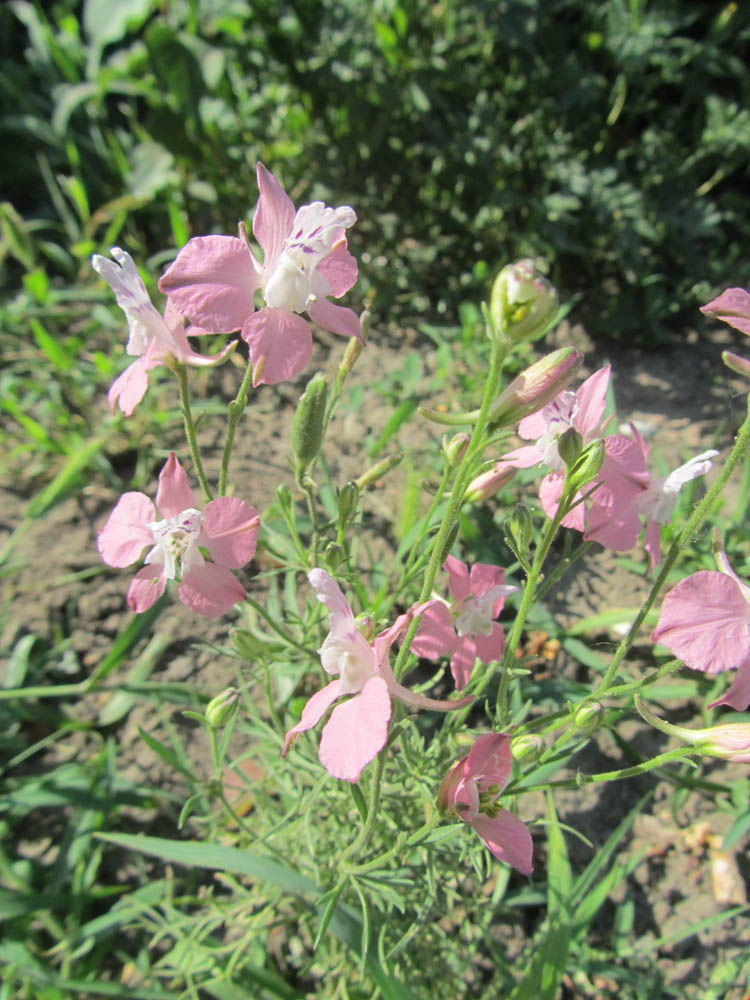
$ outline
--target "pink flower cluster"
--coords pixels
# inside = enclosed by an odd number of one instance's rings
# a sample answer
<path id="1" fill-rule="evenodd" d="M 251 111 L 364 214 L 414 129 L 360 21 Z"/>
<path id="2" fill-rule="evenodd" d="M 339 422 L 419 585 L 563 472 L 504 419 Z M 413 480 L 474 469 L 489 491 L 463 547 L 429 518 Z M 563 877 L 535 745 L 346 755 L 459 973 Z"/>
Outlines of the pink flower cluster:
<path id="1" fill-rule="evenodd" d="M 645 544 L 652 569 L 661 558 L 660 527 L 670 522 L 681 486 L 710 470 L 711 460 L 719 453 L 713 450 L 701 453 L 665 477 L 653 477 L 648 468 L 648 448 L 640 432 L 631 424 L 631 435 L 617 434 L 605 437 L 607 422 L 604 417 L 611 368 L 607 365 L 585 380 L 576 392 L 565 390 L 539 411 L 523 419 L 519 426 L 519 436 L 534 443 L 507 453 L 497 463 L 495 471 L 499 473 L 511 468 L 529 468 L 542 465 L 550 470 L 542 480 L 539 493 L 541 507 L 550 518 L 556 513 L 565 482 L 565 466 L 558 449 L 559 436 L 571 428 L 578 432 L 585 446 L 600 438 L 604 438 L 604 461 L 595 481 L 585 488 L 587 500 L 580 492 L 575 499 L 579 502 L 562 519 L 563 526 L 581 531 L 587 540 L 593 540 L 614 551 L 627 551 L 636 545 L 644 519 L 646 526 Z"/>

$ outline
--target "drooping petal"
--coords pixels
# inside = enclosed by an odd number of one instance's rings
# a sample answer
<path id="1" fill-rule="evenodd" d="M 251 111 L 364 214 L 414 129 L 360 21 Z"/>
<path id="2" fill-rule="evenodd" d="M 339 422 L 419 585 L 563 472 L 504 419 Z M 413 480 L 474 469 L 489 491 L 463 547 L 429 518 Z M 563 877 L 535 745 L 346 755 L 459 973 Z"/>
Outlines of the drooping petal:
<path id="1" fill-rule="evenodd" d="M 492 626 L 492 631 L 490 635 L 476 635 L 473 640 L 476 648 L 476 653 L 483 663 L 488 663 L 499 659 L 502 655 L 505 645 L 505 639 L 503 627 L 498 622 L 494 622 Z"/>
<path id="2" fill-rule="evenodd" d="M 312 336 L 308 323 L 295 313 L 280 309 L 264 308 L 248 319 L 242 329 L 241 336 L 247 342 L 254 373 L 253 384 L 274 384 L 294 378 L 306 367 L 312 352 Z"/>
<path id="3" fill-rule="evenodd" d="M 122 495 L 97 537 L 97 546 L 102 559 L 107 565 L 118 568 L 125 568 L 138 560 L 145 546 L 153 544 L 153 536 L 147 525 L 154 520 L 155 511 L 151 500 L 140 492 L 129 492 Z"/>
<path id="4" fill-rule="evenodd" d="M 364 342 L 360 321 L 356 314 L 350 309 L 336 305 L 323 298 L 308 302 L 306 310 L 311 319 L 323 328 L 331 332 L 350 338 L 356 338 Z"/>
<path id="5" fill-rule="evenodd" d="M 355 259 L 348 251 L 346 238 L 342 238 L 339 242 L 334 245 L 329 255 L 317 265 L 317 271 L 323 275 L 329 283 L 331 290 L 330 294 L 335 298 L 341 297 L 355 284 L 358 274 L 358 267 Z"/>
<path id="6" fill-rule="evenodd" d="M 417 633 L 413 640 L 410 649 L 415 655 L 429 659 L 436 660 L 454 649 L 458 640 L 455 631 L 451 614 L 447 605 L 436 600 L 423 614 Z"/>
<path id="7" fill-rule="evenodd" d="M 220 497 L 209 502 L 204 509 L 203 533 L 214 562 L 225 567 L 236 569 L 243 566 L 252 559 L 255 553 L 260 520 L 257 510 L 249 504 L 237 497 Z"/>
<path id="8" fill-rule="evenodd" d="M 187 475 L 178 460 L 174 452 L 170 452 L 169 457 L 159 476 L 159 482 L 156 499 L 156 506 L 163 517 L 173 517 L 190 508 L 197 508 L 196 500 L 188 482 Z"/>
<path id="9" fill-rule="evenodd" d="M 162 318 L 151 302 L 144 284 L 130 255 L 116 246 L 110 252 L 117 263 L 98 255 L 92 256 L 92 266 L 108 283 L 115 293 L 117 303 L 125 313 L 129 328 L 129 338 L 126 349 L 129 355 L 143 355 L 153 340 L 162 341 L 166 338 L 169 342 L 169 335 Z"/>
<path id="10" fill-rule="evenodd" d="M 449 579 L 449 590 L 451 598 L 454 603 L 459 603 L 471 595 L 469 571 L 467 565 L 450 554 L 446 559 L 443 565 L 443 570 L 448 573 Z"/>
<path id="11" fill-rule="evenodd" d="M 144 566 L 135 576 L 131 582 L 127 596 L 127 604 L 135 613 L 142 613 L 150 608 L 164 592 L 166 585 L 166 579 L 160 567 Z"/>
<path id="12" fill-rule="evenodd" d="M 489 733 L 478 737 L 467 757 L 464 772 L 466 776 L 472 778 L 480 783 L 480 788 L 484 789 L 491 785 L 498 785 L 501 791 L 505 786 L 509 778 L 512 766 L 509 735 L 505 734 Z"/>
<path id="13" fill-rule="evenodd" d="M 159 289 L 167 295 L 180 314 L 187 317 L 193 323 L 212 333 L 225 333 L 240 329 L 254 310 L 253 294 L 259 286 L 259 279 L 248 248 L 242 240 L 236 237 L 214 235 L 192 238 L 181 251 L 159 282 Z"/>
<path id="14" fill-rule="evenodd" d="M 468 635 L 457 639 L 455 648 L 451 656 L 450 667 L 457 692 L 462 690 L 469 681 L 474 668 L 477 655 L 476 641 Z"/>
<path id="15" fill-rule="evenodd" d="M 750 293 L 742 288 L 736 287 L 725 290 L 720 296 L 700 308 L 701 312 L 726 323 L 750 336 Z"/>
<path id="16" fill-rule="evenodd" d="M 530 875 L 533 869 L 533 842 L 527 827 L 517 816 L 505 809 L 501 809 L 497 816 L 493 818 L 480 813 L 471 821 L 471 825 L 494 856 L 515 868 L 523 874 Z"/>
<path id="17" fill-rule="evenodd" d="M 595 541 L 613 551 L 628 551 L 636 545 L 641 528 L 641 521 L 634 507 L 628 509 L 623 507 L 594 503 L 586 513 L 584 539 Z"/>
<path id="18" fill-rule="evenodd" d="M 719 705 L 727 705 L 738 711 L 744 711 L 750 707 L 750 654 L 740 664 L 732 684 L 723 696 L 706 706 L 711 709 Z"/>
<path id="19" fill-rule="evenodd" d="M 151 360 L 146 356 L 138 358 L 127 367 L 113 383 L 108 392 L 108 401 L 113 413 L 116 406 L 118 406 L 125 416 L 130 416 L 139 402 L 143 399 L 148 386 L 147 372 L 159 363 Z"/>
<path id="20" fill-rule="evenodd" d="M 606 396 L 610 377 L 611 365 L 606 365 L 584 381 L 576 392 L 578 408 L 573 421 L 573 425 L 583 437 L 584 443 L 588 443 L 600 434 L 600 427 L 606 404 Z"/>
<path id="21" fill-rule="evenodd" d="M 205 562 L 201 565 L 193 567 L 183 578 L 178 589 L 178 597 L 181 602 L 195 612 L 206 617 L 220 617 L 230 611 L 234 605 L 246 597 L 244 588 L 228 569 L 210 562 Z"/>
<path id="22" fill-rule="evenodd" d="M 652 632 L 651 639 L 665 646 L 689 667 L 711 674 L 738 667 L 750 655 L 750 606 L 732 578 L 716 571 L 699 571 L 679 583 L 665 595 L 657 628 Z"/>
<path id="23" fill-rule="evenodd" d="M 337 706 L 323 730 L 319 750 L 319 757 L 326 770 L 334 777 L 351 782 L 357 782 L 365 766 L 378 754 L 385 744 L 391 715 L 391 703 L 386 683 L 381 677 L 373 677 L 367 683 L 360 694 Z"/>
<path id="24" fill-rule="evenodd" d="M 284 745 L 282 751 L 282 758 L 288 751 L 289 747 L 297 735 L 314 727 L 323 716 L 330 706 L 339 696 L 339 681 L 335 679 L 311 697 L 307 702 L 304 708 L 299 722 L 286 733 Z"/>
<path id="25" fill-rule="evenodd" d="M 269 275 L 274 269 L 278 257 L 282 250 L 285 240 L 291 231 L 295 216 L 295 211 L 293 203 L 276 178 L 262 163 L 258 163 L 256 171 L 258 187 L 260 193 L 252 223 L 253 232 L 264 253 L 264 272 Z"/>

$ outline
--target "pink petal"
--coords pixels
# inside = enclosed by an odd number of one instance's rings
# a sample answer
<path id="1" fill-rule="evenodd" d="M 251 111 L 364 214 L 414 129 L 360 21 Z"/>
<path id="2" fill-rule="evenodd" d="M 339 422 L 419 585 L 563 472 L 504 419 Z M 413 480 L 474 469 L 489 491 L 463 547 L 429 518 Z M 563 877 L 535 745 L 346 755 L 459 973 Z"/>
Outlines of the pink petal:
<path id="1" fill-rule="evenodd" d="M 750 336 L 750 294 L 742 288 L 736 287 L 725 290 L 720 296 L 701 307 L 701 311 L 705 314 L 727 323 L 745 334 Z"/>
<path id="2" fill-rule="evenodd" d="M 312 337 L 308 323 L 295 313 L 280 309 L 264 308 L 247 320 L 242 329 L 241 336 L 248 343 L 250 356 L 254 369 L 253 384 L 274 384 L 294 378 L 306 367 L 312 352 Z"/>
<path id="3" fill-rule="evenodd" d="M 161 567 L 144 566 L 135 576 L 131 582 L 127 596 L 127 604 L 135 613 L 142 613 L 150 608 L 164 592 L 166 585 L 166 580 L 161 571 Z"/>
<path id="4" fill-rule="evenodd" d="M 447 572 L 449 577 L 449 589 L 450 595 L 454 603 L 459 603 L 471 595 L 469 571 L 467 565 L 450 554 L 446 559 L 443 565 L 443 570 Z"/>
<path id="5" fill-rule="evenodd" d="M 159 482 L 156 499 L 156 505 L 162 516 L 166 518 L 175 516 L 185 510 L 191 508 L 196 509 L 196 500 L 188 482 L 187 476 L 176 457 L 175 452 L 170 452 L 169 457 L 159 476 Z"/>
<path id="6" fill-rule="evenodd" d="M 337 679 L 328 684 L 309 699 L 304 707 L 300 721 L 286 733 L 284 745 L 282 751 L 282 758 L 288 751 L 289 747 L 297 735 L 314 727 L 323 716 L 330 706 L 339 696 L 339 680 Z"/>
<path id="7" fill-rule="evenodd" d="M 640 518 L 634 508 L 626 510 L 621 507 L 606 506 L 594 503 L 586 513 L 586 523 L 584 535 L 585 540 L 593 540 L 613 551 L 628 551 L 636 545 L 641 528 Z"/>
<path id="8" fill-rule="evenodd" d="M 108 402 L 113 413 L 117 404 L 125 416 L 130 416 L 145 394 L 148 385 L 147 372 L 159 363 L 148 360 L 147 355 L 138 358 L 125 369 L 112 385 L 108 393 Z"/>
<path id="9" fill-rule="evenodd" d="M 293 203 L 273 174 L 265 168 L 262 163 L 258 163 L 256 172 L 260 196 L 257 203 L 252 225 L 254 235 L 264 252 L 264 271 L 269 275 L 273 270 L 277 259 L 283 248 L 285 239 L 290 235 L 295 216 L 295 211 Z"/>
<path id="10" fill-rule="evenodd" d="M 243 566 L 252 559 L 255 553 L 260 520 L 256 509 L 239 498 L 233 497 L 220 497 L 208 503 L 204 509 L 203 533 L 214 562 L 225 567 L 237 569 Z"/>
<path id="11" fill-rule="evenodd" d="M 750 705 L 750 655 L 737 667 L 737 673 L 732 684 L 723 696 L 707 706 L 710 710 L 719 705 L 727 705 L 738 711 L 745 711 Z"/>
<path id="12" fill-rule="evenodd" d="M 505 639 L 503 627 L 495 621 L 492 626 L 492 631 L 490 635 L 478 635 L 474 637 L 474 642 L 476 649 L 476 653 L 483 663 L 489 663 L 499 659 L 502 655 L 505 645 Z"/>
<path id="13" fill-rule="evenodd" d="M 474 563 L 470 572 L 470 591 L 473 596 L 478 597 L 486 593 L 494 587 L 504 583 L 505 575 L 505 570 L 498 566 L 490 564 Z M 502 603 L 495 613 L 493 609 L 493 617 L 502 609 Z M 504 601 L 504 598 L 498 598 L 498 601 Z"/>
<path id="14" fill-rule="evenodd" d="M 606 365 L 583 382 L 576 393 L 579 408 L 573 420 L 573 425 L 582 435 L 584 443 L 588 443 L 599 435 L 600 427 L 606 404 L 606 396 L 610 377 L 611 365 Z"/>
<path id="15" fill-rule="evenodd" d="M 474 668 L 477 654 L 475 641 L 469 636 L 457 638 L 457 644 L 450 661 L 450 667 L 457 692 L 461 690 L 468 684 Z"/>
<path id="16" fill-rule="evenodd" d="M 97 537 L 97 546 L 102 559 L 107 565 L 118 568 L 125 568 L 138 560 L 145 546 L 153 544 L 153 535 L 146 525 L 154 520 L 155 511 L 151 500 L 140 492 L 129 492 L 122 495 Z"/>
<path id="17" fill-rule="evenodd" d="M 340 242 L 336 243 L 327 257 L 317 265 L 316 271 L 325 277 L 331 288 L 331 295 L 335 298 L 339 298 L 343 295 L 355 284 L 358 274 L 358 268 L 355 258 L 348 252 L 346 239 L 342 238 Z"/>
<path id="18" fill-rule="evenodd" d="M 649 556 L 650 572 L 655 569 L 661 558 L 661 528 L 659 524 L 653 521 L 648 521 L 645 539 L 645 548 Z"/>
<path id="19" fill-rule="evenodd" d="M 240 329 L 254 309 L 253 297 L 259 281 L 248 247 L 239 237 L 217 236 L 191 238 L 159 281 L 159 289 L 168 296 L 173 306 L 193 323 L 211 332 L 222 333 Z"/>
<path id="20" fill-rule="evenodd" d="M 329 609 L 329 626 L 331 632 L 350 632 L 356 627 L 353 613 L 349 604 L 339 586 L 330 574 L 321 569 L 312 569 L 308 575 L 308 579 L 314 590 L 317 599 Z"/>
<path id="21" fill-rule="evenodd" d="M 732 577 L 716 571 L 700 571 L 680 582 L 665 596 L 658 624 L 651 636 L 652 641 L 660 643 L 691 668 L 713 674 L 726 670 L 738 668 L 750 653 L 750 606 Z"/>
<path id="22" fill-rule="evenodd" d="M 244 588 L 227 568 L 206 561 L 203 565 L 194 567 L 184 577 L 178 589 L 178 597 L 181 602 L 195 612 L 206 617 L 220 617 L 232 609 L 235 604 L 243 600 L 246 596 Z"/>
<path id="23" fill-rule="evenodd" d="M 498 465 L 503 464 L 511 467 L 520 469 L 533 467 L 541 463 L 545 453 L 534 445 L 529 445 L 521 447 L 503 455 Z"/>
<path id="24" fill-rule="evenodd" d="M 336 305 L 322 298 L 309 303 L 306 310 L 311 319 L 324 329 L 349 338 L 356 338 L 363 342 L 364 340 L 359 319 L 355 313 L 350 309 Z"/>
<path id="25" fill-rule="evenodd" d="M 365 767 L 380 751 L 386 742 L 391 714 L 391 703 L 386 683 L 381 677 L 373 677 L 367 683 L 360 694 L 337 706 L 323 730 L 319 750 L 319 757 L 325 768 L 333 777 L 356 783 Z"/>
<path id="26" fill-rule="evenodd" d="M 507 863 L 525 875 L 532 874 L 533 841 L 527 827 L 518 817 L 503 808 L 496 817 L 492 818 L 480 813 L 471 821 L 471 825 L 481 838 L 492 854 L 498 859 Z"/>
<path id="27" fill-rule="evenodd" d="M 501 790 L 505 787 L 509 778 L 512 766 L 510 748 L 510 737 L 506 734 L 489 733 L 478 737 L 467 757 L 464 769 L 465 776 L 481 782 L 482 788 L 492 785 L 499 785 Z"/>
<path id="28" fill-rule="evenodd" d="M 546 515 L 551 519 L 556 515 L 564 485 L 564 476 L 558 473 L 549 473 L 541 481 L 539 491 L 540 504 Z M 582 532 L 584 529 L 585 509 L 581 502 L 569 512 L 561 521 L 562 526 Z M 582 495 L 579 491 L 574 499 L 578 499 Z"/>
<path id="29" fill-rule="evenodd" d="M 436 660 L 454 649 L 457 642 L 457 638 L 449 608 L 442 602 L 435 601 L 423 614 L 417 633 L 412 642 L 410 649 L 416 655 L 427 659 Z"/>
<path id="30" fill-rule="evenodd" d="M 547 428 L 547 421 L 542 414 L 542 409 L 541 409 L 523 418 L 520 422 L 518 428 L 518 435 L 525 440 L 536 440 L 543 436 Z"/>

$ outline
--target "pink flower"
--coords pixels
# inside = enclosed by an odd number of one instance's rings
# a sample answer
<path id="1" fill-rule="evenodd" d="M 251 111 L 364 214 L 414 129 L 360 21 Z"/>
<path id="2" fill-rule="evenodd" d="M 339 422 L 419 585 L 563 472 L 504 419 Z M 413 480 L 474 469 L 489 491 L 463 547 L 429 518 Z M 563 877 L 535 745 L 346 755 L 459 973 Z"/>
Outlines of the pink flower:
<path id="1" fill-rule="evenodd" d="M 443 566 L 449 577 L 449 591 L 453 602 L 433 601 L 424 612 L 417 634 L 412 642 L 411 651 L 417 655 L 430 659 L 437 659 L 447 653 L 451 654 L 451 671 L 459 691 L 468 683 L 477 657 L 485 664 L 497 660 L 502 654 L 505 643 L 503 627 L 494 620 L 502 609 L 505 597 L 517 589 L 513 586 L 504 585 L 505 570 L 497 566 L 478 563 L 473 565 L 470 573 L 466 564 L 452 556 L 448 556 Z"/>
<path id="2" fill-rule="evenodd" d="M 498 734 L 486 734 L 478 738 L 469 754 L 453 765 L 444 778 L 438 794 L 438 807 L 445 813 L 454 815 L 471 825 L 494 856 L 528 876 L 532 871 L 533 842 L 528 829 L 519 818 L 499 805 L 499 796 L 507 783 L 511 770 L 510 736 Z"/>
<path id="3" fill-rule="evenodd" d="M 615 551 L 626 551 L 634 547 L 641 530 L 641 516 L 646 522 L 645 548 L 649 554 L 651 570 L 661 559 L 660 526 L 671 521 L 680 490 L 688 482 L 709 471 L 717 451 L 709 450 L 697 455 L 665 477 L 652 478 L 648 470 L 648 447 L 638 429 L 631 424 L 632 438 L 625 435 L 615 435 L 605 441 L 605 457 L 600 474 L 601 485 L 593 494 L 586 515 L 584 538 L 594 540 Z"/>
<path id="4" fill-rule="evenodd" d="M 151 607 L 165 590 L 167 580 L 179 579 L 178 599 L 198 614 L 219 618 L 245 597 L 244 588 L 229 570 L 243 567 L 254 556 L 260 516 L 253 507 L 236 497 L 221 497 L 211 501 L 200 511 L 185 473 L 173 452 L 160 474 L 156 504 L 162 520 L 155 520 L 155 509 L 150 499 L 140 492 L 128 492 L 122 496 L 98 536 L 97 545 L 104 562 L 113 567 L 126 568 L 139 559 L 144 548 L 150 546 L 144 566 L 133 579 L 127 597 L 129 607 L 139 614 Z M 205 558 L 202 548 L 208 551 L 212 561 Z"/>
<path id="5" fill-rule="evenodd" d="M 666 594 L 656 629 L 652 632 L 651 639 L 665 646 L 689 667 L 711 675 L 727 670 L 737 670 L 736 678 L 726 693 L 708 707 L 726 703 L 740 712 L 750 707 L 750 587 L 741 581 L 731 567 L 724 551 L 717 552 L 718 571 L 700 571 L 684 579 Z"/>
<path id="6" fill-rule="evenodd" d="M 286 754 L 296 735 L 314 727 L 334 702 L 345 696 L 353 696 L 334 709 L 322 732 L 319 749 L 319 757 L 324 767 L 333 777 L 353 782 L 358 780 L 364 767 L 381 751 L 386 742 L 391 712 L 391 698 L 396 698 L 414 707 L 442 711 L 460 708 L 472 701 L 471 697 L 450 702 L 431 699 L 410 691 L 398 683 L 388 663 L 389 650 L 395 639 L 401 635 L 420 608 L 415 608 L 398 618 L 390 628 L 376 636 L 371 644 L 358 630 L 353 612 L 335 580 L 323 569 L 314 569 L 307 575 L 318 600 L 328 607 L 330 630 L 319 651 L 324 670 L 337 678 L 310 698 L 298 723 L 286 733 L 282 756 Z"/>
<path id="7" fill-rule="evenodd" d="M 253 367 L 253 384 L 273 384 L 293 378 L 305 368 L 312 350 L 310 326 L 299 314 L 304 312 L 323 328 L 341 335 L 363 339 L 360 324 L 354 311 L 330 303 L 327 296 L 340 297 L 357 281 L 357 264 L 347 249 L 345 230 L 353 225 L 357 217 L 349 205 L 333 209 L 315 201 L 297 210 L 277 180 L 262 164 L 258 164 L 257 177 L 260 194 L 253 219 L 253 232 L 265 255 L 261 265 L 251 250 L 242 223 L 239 237 L 215 236 L 198 237 L 188 241 L 158 285 L 182 313 L 212 332 L 227 332 L 239 329 L 248 346 Z M 254 298 L 257 289 L 263 290 L 265 308 L 254 312 Z"/>
<path id="8" fill-rule="evenodd" d="M 719 296 L 707 304 L 701 307 L 701 311 L 705 314 L 728 324 L 750 337 L 750 293 L 742 288 L 735 287 L 726 290 Z"/>
<path id="9" fill-rule="evenodd" d="M 570 428 L 574 428 L 581 436 L 585 446 L 604 434 L 602 425 L 611 366 L 607 365 L 586 379 L 576 392 L 564 390 L 542 409 L 520 421 L 518 432 L 523 439 L 534 440 L 534 444 L 521 447 L 503 456 L 495 467 L 497 471 L 507 467 L 524 468 L 545 464 L 551 471 L 544 478 L 540 486 L 540 503 L 548 517 L 554 517 L 562 494 L 565 467 L 557 446 L 559 437 Z M 562 521 L 563 526 L 584 531 L 584 504 L 578 504 Z"/>
<path id="10" fill-rule="evenodd" d="M 234 347 L 233 342 L 215 356 L 205 356 L 193 352 L 187 339 L 187 335 L 204 335 L 207 331 L 191 327 L 185 330 L 185 321 L 172 304 L 167 303 L 163 318 L 151 303 L 146 289 L 129 254 L 114 246 L 110 252 L 117 263 L 98 255 L 92 256 L 92 266 L 108 283 L 115 293 L 117 302 L 127 317 L 130 335 L 126 348 L 127 354 L 138 357 L 115 381 L 109 390 L 108 399 L 113 412 L 116 404 L 126 416 L 130 416 L 147 391 L 148 371 L 160 365 L 169 365 L 172 360 L 194 366 L 209 366 L 219 364 Z"/>

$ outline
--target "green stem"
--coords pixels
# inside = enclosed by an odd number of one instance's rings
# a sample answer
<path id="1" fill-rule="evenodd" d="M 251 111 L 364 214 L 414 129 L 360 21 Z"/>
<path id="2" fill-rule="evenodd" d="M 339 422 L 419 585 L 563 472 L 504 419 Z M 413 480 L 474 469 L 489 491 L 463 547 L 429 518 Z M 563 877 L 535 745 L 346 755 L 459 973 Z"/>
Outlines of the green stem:
<path id="1" fill-rule="evenodd" d="M 308 475 L 304 475 L 303 479 L 299 484 L 305 495 L 312 526 L 312 534 L 309 557 L 310 561 L 310 566 L 314 568 L 318 566 L 318 545 L 320 534 L 320 529 L 318 515 L 313 490 L 314 484 L 312 479 Z"/>
<path id="2" fill-rule="evenodd" d="M 599 698 L 608 690 L 615 678 L 620 665 L 633 644 L 642 624 L 654 603 L 671 570 L 683 549 L 700 529 L 706 519 L 711 513 L 714 504 L 724 488 L 735 468 L 750 447 L 750 394 L 748 400 L 748 413 L 737 435 L 734 445 L 715 482 L 698 505 L 683 529 L 674 540 L 644 603 L 629 630 L 620 643 L 606 671 L 598 685 L 588 698 Z"/>
<path id="3" fill-rule="evenodd" d="M 436 809 L 431 816 L 429 820 L 413 834 L 403 840 L 399 837 L 393 847 L 374 859 L 349 869 L 347 873 L 351 875 L 360 875 L 381 866 L 392 857 L 401 854 L 421 841 L 440 823 L 442 818 L 440 814 Z"/>
<path id="4" fill-rule="evenodd" d="M 343 853 L 341 860 L 345 861 L 349 857 L 358 855 L 368 844 L 374 831 L 377 820 L 377 815 L 387 752 L 387 748 L 384 748 L 375 759 L 375 768 L 371 778 L 370 792 L 367 805 L 367 819 L 356 838 L 352 843 Z"/>
<path id="5" fill-rule="evenodd" d="M 181 409 L 189 448 L 194 465 L 206 502 L 212 501 L 213 496 L 206 478 L 198 446 L 196 433 L 191 411 L 189 390 L 186 365 L 175 362 L 175 369 L 178 379 Z"/>
<path id="6" fill-rule="evenodd" d="M 225 496 L 229 464 L 236 427 L 247 403 L 247 398 L 252 379 L 252 362 L 248 359 L 246 371 L 236 397 L 228 406 L 228 418 L 224 449 L 222 457 L 218 492 L 220 496 Z"/>
<path id="7" fill-rule="evenodd" d="M 580 546 L 560 562 L 539 588 L 536 597 L 537 601 L 541 602 L 547 594 L 556 584 L 568 569 L 581 558 L 592 548 L 595 543 L 591 541 L 584 541 Z"/>

